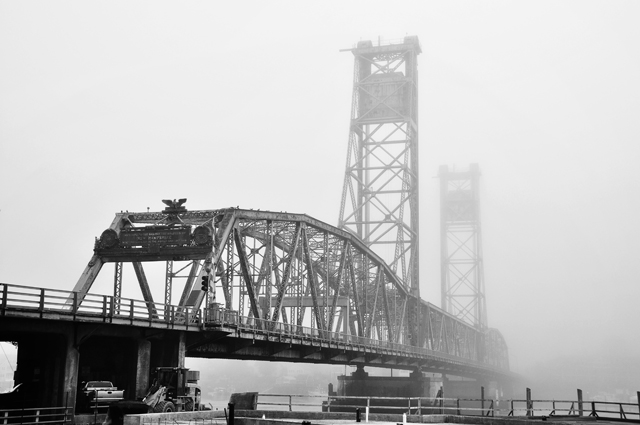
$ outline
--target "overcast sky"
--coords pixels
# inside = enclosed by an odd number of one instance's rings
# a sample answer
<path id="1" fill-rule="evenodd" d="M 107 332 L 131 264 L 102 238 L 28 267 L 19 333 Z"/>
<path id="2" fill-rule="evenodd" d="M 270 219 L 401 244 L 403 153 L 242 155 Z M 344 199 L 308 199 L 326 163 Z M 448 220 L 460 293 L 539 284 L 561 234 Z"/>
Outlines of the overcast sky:
<path id="1" fill-rule="evenodd" d="M 213 209 L 231 206 L 302 213 L 336 225 L 347 149 L 354 55 L 339 51 L 361 40 L 392 40 L 417 34 L 424 52 L 419 56 L 421 286 L 424 299 L 440 305 L 438 165 L 464 167 L 475 161 L 481 168 L 481 209 L 489 325 L 503 332 L 516 370 L 551 356 L 598 353 L 615 345 L 617 352 L 640 354 L 637 335 L 640 264 L 640 3 L 629 1 L 471 1 L 467 2 L 369 1 L 109 2 L 0 0 L 0 282 L 71 290 L 91 256 L 94 238 L 109 226 L 116 211 L 162 210 L 161 199 L 186 197 L 188 209 Z"/>

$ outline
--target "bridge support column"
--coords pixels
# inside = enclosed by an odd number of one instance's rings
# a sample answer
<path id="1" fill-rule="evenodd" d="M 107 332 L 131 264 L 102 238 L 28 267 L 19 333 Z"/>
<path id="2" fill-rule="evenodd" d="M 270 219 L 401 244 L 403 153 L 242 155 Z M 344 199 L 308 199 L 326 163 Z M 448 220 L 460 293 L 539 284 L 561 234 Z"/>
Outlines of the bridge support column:
<path id="1" fill-rule="evenodd" d="M 410 379 L 414 382 L 412 383 L 413 387 L 412 392 L 420 396 L 431 396 L 430 392 L 431 382 L 431 378 L 425 377 L 421 370 L 417 369 L 410 374 Z"/>
<path id="2" fill-rule="evenodd" d="M 457 398 L 480 399 L 482 392 L 482 388 L 484 388 L 484 397 L 487 399 L 494 399 L 496 396 L 496 383 L 488 380 L 489 379 L 468 379 L 457 377 L 451 377 L 443 374 L 442 379 L 445 397 L 448 398 Z"/>
<path id="3" fill-rule="evenodd" d="M 153 340 L 151 348 L 151 359 L 150 363 L 153 370 L 157 367 L 184 367 L 186 354 L 186 333 L 183 331 L 166 334 L 165 337 L 159 340 Z"/>
<path id="4" fill-rule="evenodd" d="M 74 338 L 71 332 L 65 333 L 60 332 L 51 334 L 43 333 L 33 333 L 21 335 L 14 334 L 18 344 L 17 367 L 14 384 L 23 383 L 24 402 L 26 407 L 47 407 L 62 406 L 67 402 L 69 406 L 73 407 L 75 403 L 74 395 L 78 372 L 78 366 L 79 352 L 73 347 Z"/>
<path id="5" fill-rule="evenodd" d="M 178 355 L 178 367 L 183 368 L 184 368 L 185 364 L 186 350 L 186 333 L 182 331 L 181 331 L 179 335 L 178 345 L 177 349 L 178 349 L 177 357 Z"/>
<path id="6" fill-rule="evenodd" d="M 137 346 L 137 356 L 135 390 L 135 395 L 136 399 L 144 397 L 149 387 L 149 382 L 151 359 L 151 342 L 147 340 L 139 340 Z"/>
<path id="7" fill-rule="evenodd" d="M 63 386 L 64 390 L 63 399 L 64 406 L 74 407 L 75 412 L 75 407 L 77 395 L 78 379 L 79 372 L 80 354 L 74 343 L 74 339 L 68 334 L 66 338 L 64 370 L 64 382 Z"/>
<path id="8" fill-rule="evenodd" d="M 514 398 L 514 394 L 513 383 L 509 381 L 505 380 L 504 381 L 500 381 L 496 382 L 497 390 L 498 394 L 501 399 L 512 399 Z"/>
<path id="9" fill-rule="evenodd" d="M 430 379 L 423 376 L 420 371 L 415 371 L 409 377 L 385 376 L 371 376 L 364 371 L 364 367 L 360 365 L 350 376 L 343 375 L 338 377 L 338 389 L 337 394 L 340 396 L 368 396 L 391 397 L 414 397 L 429 396 L 430 383 Z"/>

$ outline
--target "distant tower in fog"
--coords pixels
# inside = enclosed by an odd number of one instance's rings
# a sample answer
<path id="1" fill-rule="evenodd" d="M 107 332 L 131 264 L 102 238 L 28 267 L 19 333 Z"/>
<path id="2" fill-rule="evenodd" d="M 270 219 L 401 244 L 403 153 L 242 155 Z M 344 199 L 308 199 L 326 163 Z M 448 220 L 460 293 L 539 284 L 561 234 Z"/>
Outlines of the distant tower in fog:
<path id="1" fill-rule="evenodd" d="M 446 165 L 441 166 L 439 171 L 441 202 L 441 287 L 442 307 L 445 311 L 454 315 L 470 324 L 483 329 L 487 327 L 486 305 L 485 301 L 479 204 L 479 182 L 480 172 L 478 164 L 470 164 L 468 171 L 450 171 Z"/>
<path id="2" fill-rule="evenodd" d="M 410 289 L 413 295 L 419 296 L 418 247 L 419 238 L 418 165 L 418 94 L 417 57 L 422 51 L 417 37 L 409 36 L 397 42 L 374 44 L 370 41 L 360 41 L 351 51 L 355 57 L 351 119 L 346 168 L 340 210 L 339 226 L 355 234 L 384 259 Z"/>

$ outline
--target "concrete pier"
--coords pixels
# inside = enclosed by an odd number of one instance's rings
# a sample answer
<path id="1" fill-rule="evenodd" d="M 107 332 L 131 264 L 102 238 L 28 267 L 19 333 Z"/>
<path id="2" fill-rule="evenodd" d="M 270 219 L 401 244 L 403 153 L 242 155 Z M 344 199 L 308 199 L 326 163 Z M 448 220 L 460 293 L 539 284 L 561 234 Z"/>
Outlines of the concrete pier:
<path id="1" fill-rule="evenodd" d="M 422 373 L 418 371 L 414 371 L 409 377 L 400 377 L 386 376 L 382 377 L 374 376 L 369 376 L 362 366 L 358 366 L 356 370 L 350 376 L 344 375 L 338 376 L 338 386 L 336 395 L 341 396 L 395 397 L 430 397 L 430 378 L 424 377 Z"/>

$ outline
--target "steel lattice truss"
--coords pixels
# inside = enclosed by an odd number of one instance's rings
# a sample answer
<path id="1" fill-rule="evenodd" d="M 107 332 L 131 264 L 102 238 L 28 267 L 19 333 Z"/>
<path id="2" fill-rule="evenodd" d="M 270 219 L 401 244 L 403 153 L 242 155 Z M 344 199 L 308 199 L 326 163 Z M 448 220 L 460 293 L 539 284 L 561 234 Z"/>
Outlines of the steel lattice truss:
<path id="1" fill-rule="evenodd" d="M 370 41 L 358 43 L 357 47 L 351 50 L 355 58 L 351 119 L 346 168 L 341 202 L 339 226 L 355 234 L 384 259 L 395 273 L 410 287 L 415 296 L 419 296 L 418 255 L 418 143 L 417 106 L 417 56 L 421 51 L 417 37 L 406 37 L 402 43 L 373 46 Z"/>
<path id="2" fill-rule="evenodd" d="M 479 214 L 478 190 L 480 173 L 477 164 L 472 164 L 468 172 L 450 172 L 447 166 L 441 166 L 439 175 L 441 180 L 441 282 L 442 306 L 444 310 L 477 327 L 483 329 L 487 326 L 486 306 L 484 288 L 480 219 Z"/>
<path id="3" fill-rule="evenodd" d="M 178 214 L 158 213 L 121 213 L 96 242 L 94 255 L 75 288 L 79 292 L 87 292 L 105 262 L 133 262 L 143 297 L 154 314 L 162 315 L 162 307 L 154 303 L 150 288 L 157 283 L 147 280 L 143 267 L 144 262 L 167 261 L 167 277 L 156 284 L 165 286 L 165 294 L 170 294 L 169 286 L 175 284 L 174 278 L 183 273 L 186 280 L 179 306 L 192 311 L 204 308 L 215 308 L 235 312 L 244 322 L 259 321 L 264 328 L 284 329 L 294 333 L 303 327 L 319 337 L 336 339 L 337 334 L 369 338 L 372 344 L 390 343 L 423 348 L 458 358 L 462 361 L 508 369 L 504 340 L 497 341 L 501 347 L 488 347 L 487 342 L 496 342 L 472 326 L 411 294 L 410 290 L 385 262 L 362 242 L 351 234 L 305 215 L 234 209 L 191 211 Z M 185 240 L 169 239 L 170 229 L 183 230 L 192 236 Z M 211 286 L 205 291 L 201 290 L 200 282 L 203 276 L 210 278 Z M 118 272 L 114 292 L 121 286 L 122 273 Z M 133 235 L 143 242 L 129 243 Z M 503 353 L 498 357 L 491 357 L 488 353 Z"/>

